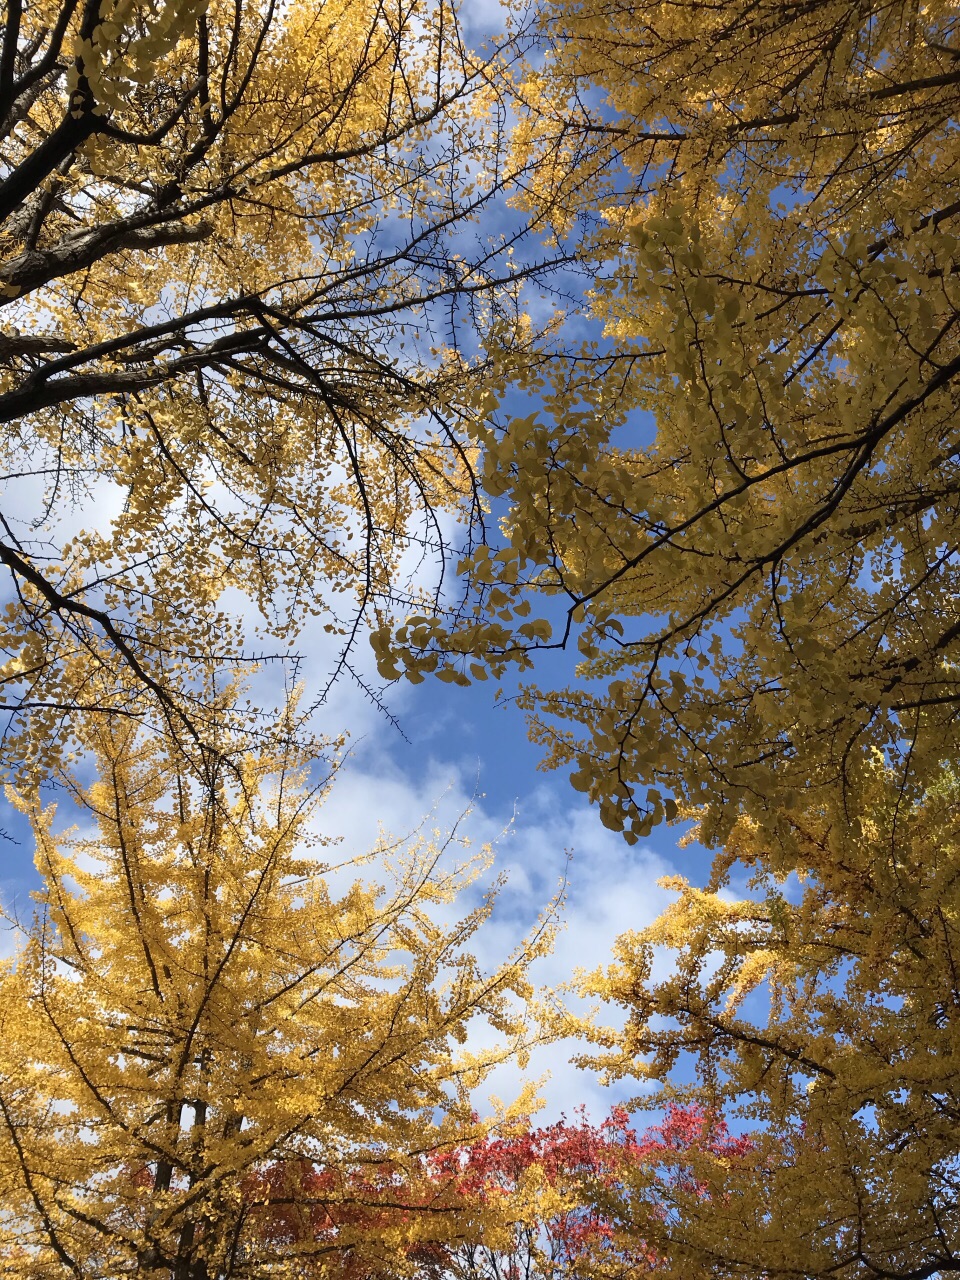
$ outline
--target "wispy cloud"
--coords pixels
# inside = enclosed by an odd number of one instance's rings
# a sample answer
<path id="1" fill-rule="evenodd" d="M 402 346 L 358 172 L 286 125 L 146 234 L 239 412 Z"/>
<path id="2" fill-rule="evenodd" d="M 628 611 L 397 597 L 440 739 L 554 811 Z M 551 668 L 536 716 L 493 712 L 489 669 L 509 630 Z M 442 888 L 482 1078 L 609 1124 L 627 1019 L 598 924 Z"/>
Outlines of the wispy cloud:
<path id="1" fill-rule="evenodd" d="M 562 925 L 553 954 L 537 962 L 532 973 L 539 986 L 554 988 L 570 983 L 577 969 L 590 970 L 609 963 L 613 940 L 622 932 L 648 925 L 665 906 L 668 896 L 655 882 L 673 869 L 662 857 L 646 847 L 629 848 L 620 837 L 600 826 L 596 814 L 570 793 L 570 804 L 558 804 L 556 793 L 543 786 L 518 802 L 516 813 L 497 811 L 475 795 L 477 779 L 462 766 L 435 758 L 418 761 L 415 772 L 408 773 L 374 739 L 358 743 L 353 757 L 345 762 L 318 820 L 325 834 L 342 836 L 341 854 L 361 853 L 375 845 L 382 831 L 398 837 L 416 829 L 428 813 L 427 829 L 447 830 L 468 807 L 472 809 L 462 828 L 477 846 L 492 842 L 495 848 L 494 874 L 503 871 L 508 878 L 491 919 L 478 935 L 473 948 L 480 963 L 490 971 L 508 955 L 534 924 L 565 878 L 566 896 Z M 508 1102 L 518 1094 L 524 1079 L 548 1076 L 541 1091 L 547 1119 L 570 1113 L 582 1103 L 595 1116 L 603 1115 L 612 1103 L 641 1091 L 635 1081 L 605 1090 L 593 1072 L 574 1068 L 569 1059 L 587 1047 L 580 1041 L 566 1041 L 536 1050 L 526 1071 L 513 1064 L 495 1070 L 476 1101 L 484 1109 L 491 1093 Z M 471 1040 L 475 1047 L 493 1040 L 478 1028 Z M 583 1013 L 587 1006 L 570 993 L 565 997 Z M 599 1021 L 615 1021 L 615 1012 L 607 1009 Z"/>

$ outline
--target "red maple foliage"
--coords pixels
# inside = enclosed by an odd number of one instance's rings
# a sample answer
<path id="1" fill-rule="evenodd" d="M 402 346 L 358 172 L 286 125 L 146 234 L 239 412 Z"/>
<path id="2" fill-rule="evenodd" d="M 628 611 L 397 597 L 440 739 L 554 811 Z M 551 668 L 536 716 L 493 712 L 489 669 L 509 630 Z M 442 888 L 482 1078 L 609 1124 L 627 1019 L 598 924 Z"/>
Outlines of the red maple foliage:
<path id="1" fill-rule="evenodd" d="M 384 1163 L 329 1170 L 304 1157 L 274 1161 L 249 1177 L 243 1184 L 244 1234 L 275 1245 L 278 1258 L 296 1258 L 301 1276 L 321 1275 L 339 1280 L 384 1280 L 397 1275 L 397 1259 L 385 1242 L 394 1227 L 404 1227 L 412 1237 L 403 1267 L 421 1280 L 553 1280 L 588 1272 L 613 1277 L 629 1271 L 633 1276 L 657 1270 L 655 1251 L 635 1239 L 627 1247 L 618 1230 L 618 1215 L 624 1211 L 623 1187 L 642 1169 L 645 1201 L 653 1214 L 665 1213 L 676 1191 L 706 1195 L 687 1157 L 696 1150 L 733 1160 L 750 1149 L 750 1139 L 731 1137 L 723 1120 L 696 1107 L 672 1106 L 660 1124 L 637 1134 L 624 1107 L 614 1107 L 602 1123 L 592 1124 L 581 1108 L 572 1124 L 565 1119 L 540 1128 L 527 1125 L 504 1136 L 489 1136 L 423 1158 L 415 1173 Z M 539 1186 L 562 1194 L 542 1196 L 543 1210 L 530 1212 L 530 1197 L 520 1194 L 533 1172 Z M 499 1223 L 495 1240 L 485 1239 L 485 1223 Z M 147 1169 L 136 1175 L 145 1187 L 151 1179 Z"/>
<path id="2" fill-rule="evenodd" d="M 637 1141 L 626 1111 L 616 1107 L 604 1122 L 592 1124 L 581 1109 L 574 1124 L 565 1120 L 539 1128 L 527 1127 L 507 1137 L 489 1137 L 434 1157 L 431 1161 L 431 1178 L 454 1186 L 459 1196 L 483 1203 L 495 1198 L 511 1200 L 533 1168 L 547 1188 L 564 1192 L 563 1207 L 539 1215 L 518 1217 L 513 1223 L 509 1241 L 495 1246 L 479 1241 L 465 1242 L 456 1249 L 447 1249 L 429 1271 L 467 1280 L 523 1280 L 536 1275 L 575 1272 L 586 1257 L 616 1251 L 614 1222 L 599 1201 L 599 1193 L 613 1190 L 622 1176 L 624 1160 L 630 1160 Z M 633 1265 L 646 1259 L 630 1256 Z"/>
<path id="3" fill-rule="evenodd" d="M 487 1138 L 431 1159 L 431 1177 L 452 1182 L 465 1198 L 511 1197 L 531 1168 L 536 1167 L 547 1187 L 566 1191 L 569 1205 L 554 1213 L 514 1222 L 512 1243 L 506 1248 L 468 1242 L 436 1259 L 429 1270 L 464 1280 L 528 1280 L 535 1276 L 574 1275 L 587 1268 L 610 1275 L 629 1270 L 633 1275 L 657 1269 L 654 1251 L 635 1242 L 628 1248 L 617 1235 L 617 1213 L 622 1204 L 620 1192 L 632 1166 L 643 1166 L 652 1173 L 650 1196 L 652 1211 L 657 1212 L 657 1185 L 705 1191 L 681 1156 L 695 1147 L 731 1159 L 749 1149 L 749 1139 L 731 1137 L 724 1122 L 698 1108 L 672 1106 L 661 1123 L 638 1136 L 624 1107 L 614 1107 L 605 1121 L 592 1125 L 582 1109 L 572 1125 L 565 1120 L 543 1128 L 527 1128 L 507 1138 Z"/>

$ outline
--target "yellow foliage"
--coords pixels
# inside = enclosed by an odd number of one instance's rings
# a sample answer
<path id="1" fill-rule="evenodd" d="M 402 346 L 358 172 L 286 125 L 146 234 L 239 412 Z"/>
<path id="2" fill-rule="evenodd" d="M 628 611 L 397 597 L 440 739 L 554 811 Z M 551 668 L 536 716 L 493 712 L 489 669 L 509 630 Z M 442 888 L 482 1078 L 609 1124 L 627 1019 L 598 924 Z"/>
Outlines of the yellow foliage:
<path id="1" fill-rule="evenodd" d="M 100 770 L 96 782 L 78 791 L 97 827 L 58 836 L 55 809 L 23 796 L 15 801 L 33 824 L 43 885 L 33 923 L 21 922 L 22 944 L 0 973 L 0 1264 L 26 1277 L 121 1276 L 135 1271 L 188 1277 L 398 1274 L 410 1266 L 418 1244 L 457 1244 L 500 1229 L 499 1207 L 456 1198 L 425 1176 L 423 1156 L 485 1134 L 470 1097 L 492 1067 L 552 1034 L 531 988 L 527 967 L 550 946 L 551 925 L 546 918 L 503 964 L 487 973 L 468 948 L 492 910 L 491 894 L 458 921 L 450 909 L 488 864 L 485 855 L 456 857 L 458 837 L 436 843 L 417 835 L 356 858 L 316 831 L 317 812 L 325 787 L 312 791 L 295 759 L 245 755 L 239 772 L 204 790 L 174 750 L 103 720 L 89 725 L 86 744 Z M 476 1022 L 487 1025 L 484 1051 L 463 1043 Z M 500 1117 L 507 1124 L 531 1104 L 526 1095 Z M 375 859 L 376 880 L 361 870 Z"/>
<path id="2" fill-rule="evenodd" d="M 956 1183 L 960 991 L 960 847 L 957 842 L 960 795 L 953 775 L 944 776 L 920 804 L 905 805 L 893 775 L 877 768 L 865 790 L 872 819 L 869 831 L 848 830 L 833 842 L 823 810 L 789 814 L 795 841 L 813 872 L 799 892 L 770 879 L 770 840 L 756 824 L 742 818 L 728 840 L 726 862 L 755 870 L 751 896 L 734 902 L 720 874 L 706 893 L 674 882 L 680 897 L 651 928 L 621 941 L 614 966 L 589 978 L 588 990 L 622 1007 L 627 1021 L 618 1042 L 594 1059 L 612 1076 L 638 1075 L 664 1083 L 663 1093 L 641 1099 L 650 1107 L 679 1096 L 713 1112 L 733 1112 L 750 1130 L 751 1146 L 722 1170 L 691 1157 L 691 1167 L 709 1184 L 677 1186 L 661 1224 L 643 1223 L 669 1277 L 721 1273 L 776 1280 L 844 1274 L 852 1280 L 946 1272 L 960 1247 Z M 675 967 L 662 981 L 653 979 L 653 947 L 675 948 Z M 642 1200 L 648 1189 L 640 1183 L 631 1192 Z"/>
<path id="3" fill-rule="evenodd" d="M 519 627 L 485 606 L 493 592 L 566 614 L 590 683 L 561 690 L 529 687 L 525 700 L 550 765 L 574 768 L 575 784 L 598 804 L 603 822 L 636 840 L 681 804 L 712 806 L 703 834 L 720 841 L 743 810 L 763 821 L 808 800 L 859 813 L 863 763 L 877 749 L 898 765 L 914 798 L 957 751 L 960 629 L 956 614 L 960 288 L 957 270 L 958 56 L 954 6 L 821 3 L 628 4 L 556 0 L 542 12 L 549 56 L 526 74 L 518 149 L 538 159 L 528 201 L 581 228 L 581 247 L 592 273 L 591 311 L 606 339 L 546 379 L 542 411 L 482 432 L 485 483 L 505 504 L 510 560 L 473 563 L 481 620 L 445 619 L 422 650 L 398 640 L 412 659 L 460 665 L 465 653 L 498 677 L 508 666 L 529 669 L 536 650 L 568 642 L 561 628 Z"/>
<path id="4" fill-rule="evenodd" d="M 340 672 L 366 619 L 409 595 L 407 552 L 442 553 L 438 511 L 470 507 L 474 453 L 461 428 L 488 387 L 479 345 L 484 337 L 519 360 L 535 339 L 518 310 L 519 272 L 507 246 L 490 245 L 470 224 L 512 178 L 497 110 L 497 55 L 468 54 L 450 0 L 396 7 L 379 0 L 229 0 L 33 0 L 13 5 L 0 37 L 0 310 L 0 472 L 9 490 L 0 554 L 14 601 L 0 626 L 1 693 L 13 719 L 3 743 L 8 767 L 54 767 L 73 713 L 101 709 L 161 722 L 184 741 L 213 732 L 190 689 L 200 663 L 238 663 L 260 649 L 286 656 L 305 619 L 323 612 L 342 649 L 331 648 L 331 666 Z M 90 527 L 62 546 L 61 518 L 75 507 Z M 237 598 L 259 624 L 260 647 L 244 631 Z M 469 301 L 471 328 L 441 320 Z"/>

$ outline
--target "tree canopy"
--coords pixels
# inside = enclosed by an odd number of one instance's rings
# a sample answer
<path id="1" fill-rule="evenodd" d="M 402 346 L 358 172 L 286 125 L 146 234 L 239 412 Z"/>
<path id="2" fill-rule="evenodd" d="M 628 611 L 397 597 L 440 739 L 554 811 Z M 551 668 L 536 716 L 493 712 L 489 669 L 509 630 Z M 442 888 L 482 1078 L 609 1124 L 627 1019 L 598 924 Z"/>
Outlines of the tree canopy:
<path id="1" fill-rule="evenodd" d="M 471 1095 L 492 1067 L 552 1035 L 553 1014 L 531 988 L 528 966 L 550 946 L 551 924 L 546 917 L 501 965 L 486 973 L 469 948 L 493 908 L 489 893 L 457 920 L 452 907 L 489 861 L 461 851 L 461 838 L 384 840 L 369 854 L 341 856 L 315 825 L 322 792 L 309 791 L 298 760 L 243 755 L 240 782 L 229 772 L 216 790 L 203 791 L 192 768 L 170 746 L 103 719 L 86 730 L 100 775 L 81 795 L 97 829 L 57 835 L 55 808 L 25 797 L 17 801 L 33 822 L 42 887 L 34 920 L 20 920 L 21 944 L 0 972 L 0 1259 L 24 1277 L 163 1275 L 182 1280 L 301 1275 L 402 1270 L 418 1241 L 454 1244 L 500 1222 L 497 1213 L 426 1178 L 425 1158 L 485 1134 Z M 465 1041 L 477 1021 L 487 1025 L 486 1049 Z M 315 1222 L 312 1233 L 288 1229 L 299 1213 Z M 501 1121 L 523 1113 L 530 1100 L 521 1096 Z"/>
<path id="2" fill-rule="evenodd" d="M 383 673 L 437 669 L 456 682 L 535 669 L 538 650 L 578 646 L 581 663 L 569 688 L 527 685 L 522 696 L 549 767 L 566 767 L 609 825 L 634 843 L 664 819 L 696 818 L 695 835 L 718 852 L 705 889 L 675 878 L 678 901 L 650 928 L 621 938 L 614 965 L 587 984 L 627 1018 L 623 1032 L 592 1032 L 606 1048 L 595 1061 L 611 1075 L 661 1083 L 641 1104 L 692 1101 L 751 1129 L 751 1145 L 734 1164 L 710 1151 L 693 1151 L 660 1219 L 637 1226 L 668 1276 L 921 1280 L 960 1269 L 957 1232 L 956 855 L 958 470 L 957 107 L 960 43 L 955 6 L 866 3 L 611 4 L 580 0 L 545 6 L 549 51 L 520 83 L 524 107 L 516 145 L 539 160 L 528 200 L 551 208 L 560 235 L 588 220 L 582 251 L 597 273 L 587 306 L 602 335 L 578 357 L 524 379 L 535 413 L 491 418 L 478 433 L 485 486 L 502 511 L 501 536 L 465 559 L 475 610 L 416 616 L 374 637 Z M 621 1221 L 631 1239 L 631 1196 L 624 1196 Z"/>
<path id="3" fill-rule="evenodd" d="M 534 54 L 525 58 L 526 10 L 498 51 L 471 52 L 448 1 L 75 0 L 11 2 L 0 39 L 0 452 L 6 487 L 29 495 L 0 516 L 0 556 L 12 587 L 0 626 L 6 708 L 0 767 L 18 774 L 45 884 L 17 955 L 0 972 L 0 1256 L 36 1277 L 160 1271 L 178 1280 L 315 1274 L 349 1279 L 579 1275 L 776 1280 L 928 1280 L 959 1269 L 958 1204 L 958 507 L 958 18 L 954 4 L 543 0 Z M 530 1129 L 519 1102 L 495 1137 L 473 1114 L 470 1094 L 494 1062 L 574 1023 L 535 1001 L 527 969 L 549 943 L 547 922 L 491 975 L 467 950 L 490 901 L 451 924 L 446 913 L 474 874 L 425 841 L 376 849 L 381 886 L 332 861 L 314 830 L 307 755 L 293 708 L 276 722 L 235 698 L 237 669 L 253 663 L 243 608 L 284 659 L 305 618 L 322 617 L 342 673 L 368 620 L 381 676 L 456 683 L 533 671 L 539 650 L 576 647 L 580 665 L 569 689 L 530 684 L 520 694 L 545 755 L 631 844 L 678 817 L 717 855 L 705 888 L 674 877 L 677 900 L 652 926 L 619 939 L 613 965 L 584 980 L 584 991 L 619 1006 L 621 1029 L 580 1024 L 607 1079 L 658 1081 L 639 1101 L 668 1110 L 659 1131 Z M 517 245 L 540 230 L 551 263 L 574 257 L 592 283 L 559 351 L 547 353 L 522 291 L 550 263 Z M 52 772 L 97 820 L 97 833 L 60 837 L 37 789 Z M 467 530 L 456 593 L 418 585 L 415 560 L 444 554 L 455 517 Z M 70 740 L 89 753 L 100 778 L 80 786 L 62 757 Z M 501 1036 L 503 1049 L 478 1054 L 465 1038 L 479 1016 Z M 494 206 L 519 220 L 492 236 L 471 221 Z M 97 528 L 60 533 L 95 498 Z"/>
<path id="4" fill-rule="evenodd" d="M 690 1098 L 751 1128 L 751 1141 L 733 1164 L 693 1150 L 687 1158 L 710 1195 L 680 1186 L 671 1205 L 673 1212 L 653 1222 L 652 1241 L 668 1276 L 733 1275 L 779 1280 L 834 1275 L 856 1280 L 919 1280 L 960 1270 L 956 1118 L 959 1112 L 957 1009 L 960 1004 L 958 914 L 957 783 L 949 774 L 916 806 L 905 808 L 891 773 L 876 765 L 870 779 L 869 804 L 854 833 L 839 832 L 817 811 L 788 817 L 811 873 L 799 895 L 769 874 L 778 849 L 755 820 L 742 817 L 726 842 L 712 883 L 702 890 L 675 876 L 676 901 L 650 928 L 620 938 L 612 967 L 589 978 L 588 988 L 621 1006 L 626 1018 L 622 1036 L 596 1059 L 609 1073 L 673 1082 L 643 1104 Z M 654 951 L 669 947 L 676 964 L 664 978 L 653 974 Z M 747 868 L 755 876 L 745 897 L 737 897 L 730 876 Z"/>
<path id="5" fill-rule="evenodd" d="M 530 686 L 525 698 L 549 765 L 571 767 L 574 785 L 598 803 L 603 821 L 635 840 L 683 803 L 712 806 L 704 831 L 721 837 L 742 810 L 761 818 L 809 798 L 857 813 L 865 761 L 879 749 L 916 797 L 957 749 L 957 445 L 956 94 L 960 48 L 952 5 L 732 3 L 622 6 L 583 0 L 546 6 L 549 53 L 521 84 L 526 107 L 516 145 L 539 159 L 529 199 L 568 220 L 592 210 L 594 226 L 582 246 L 597 275 L 588 305 L 605 334 L 600 347 L 525 384 L 543 400 L 530 417 L 492 419 L 479 431 L 485 488 L 503 505 L 503 539 L 466 560 L 478 600 L 475 613 L 422 617 L 377 641 L 385 674 L 396 652 L 416 671 L 440 662 L 449 679 L 530 668 L 537 649 L 577 642 L 582 658 L 577 684 L 562 690 Z"/>
<path id="6" fill-rule="evenodd" d="M 72 713 L 108 710 L 201 742 L 207 730 L 198 672 L 220 663 L 226 672 L 265 654 L 286 657 L 304 619 L 320 616 L 332 640 L 328 677 L 354 672 L 354 643 L 379 610 L 410 602 L 417 557 L 431 568 L 419 587 L 429 591 L 451 509 L 479 515 L 462 425 L 473 413 L 488 346 L 520 358 L 532 339 L 517 299 L 521 279 L 544 264 L 518 247 L 530 218 L 489 233 L 473 224 L 517 176 L 507 155 L 501 83 L 515 48 L 473 53 L 449 1 L 297 0 L 292 4 L 89 0 L 22 4 L 14 0 L 0 32 L 0 467 L 6 495 L 0 558 L 8 576 L 2 628 L 5 768 L 46 767 L 69 736 Z"/>

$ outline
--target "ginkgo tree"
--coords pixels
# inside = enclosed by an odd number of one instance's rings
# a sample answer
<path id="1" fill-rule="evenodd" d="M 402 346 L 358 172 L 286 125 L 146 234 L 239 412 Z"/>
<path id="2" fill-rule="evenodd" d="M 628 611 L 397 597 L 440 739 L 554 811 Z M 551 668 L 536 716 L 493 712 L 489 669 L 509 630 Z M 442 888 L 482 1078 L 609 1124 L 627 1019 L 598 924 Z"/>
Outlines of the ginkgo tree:
<path id="1" fill-rule="evenodd" d="M 503 505 L 503 536 L 465 559 L 478 602 L 474 613 L 422 614 L 376 637 L 383 673 L 439 669 L 456 681 L 530 667 L 539 648 L 579 644 L 582 680 L 568 689 L 528 688 L 525 701 L 550 765 L 572 768 L 574 785 L 597 802 L 604 822 L 635 840 L 683 803 L 711 806 L 703 833 L 721 838 L 742 810 L 762 819 L 809 798 L 857 813 L 865 759 L 879 749 L 917 796 L 958 747 L 958 440 L 957 89 L 960 84 L 960 31 L 952 4 L 846 3 L 617 4 L 559 0 L 544 7 L 545 59 L 521 81 L 517 149 L 540 158 L 527 198 L 567 229 L 589 216 L 581 250 L 596 267 L 588 308 L 604 335 L 600 347 L 525 384 L 542 398 L 533 414 L 489 420 L 478 433 L 486 490 Z"/>
<path id="2" fill-rule="evenodd" d="M 668 1214 L 644 1222 L 644 1237 L 656 1251 L 665 1277 L 732 1275 L 777 1280 L 839 1276 L 854 1280 L 923 1280 L 960 1271 L 960 1143 L 957 1136 L 960 981 L 960 851 L 957 841 L 960 794 L 955 775 L 947 772 L 916 805 L 905 804 L 895 774 L 877 761 L 863 787 L 869 806 L 852 831 L 840 830 L 824 808 L 783 815 L 812 873 L 799 888 L 786 882 L 781 843 L 753 819 L 742 817 L 728 837 L 711 884 L 699 890 L 678 876 L 666 881 L 678 898 L 652 926 L 619 938 L 613 964 L 585 981 L 592 993 L 612 1002 L 624 1017 L 623 1028 L 593 1059 L 611 1077 L 637 1077 L 662 1086 L 641 1096 L 643 1105 L 693 1101 L 711 1114 L 735 1113 L 752 1133 L 734 1162 L 693 1147 L 683 1155 L 697 1184 L 673 1185 Z M 631 1195 L 643 1204 L 647 1187 L 638 1178 L 626 1193 L 623 1220 L 628 1221 Z M 654 969 L 655 952 L 671 952 L 675 963 Z"/>
<path id="3" fill-rule="evenodd" d="M 478 515 L 462 423 L 473 413 L 485 362 L 483 341 L 520 359 L 532 339 L 519 302 L 520 282 L 545 264 L 519 246 L 532 219 L 501 220 L 492 236 L 475 221 L 517 177 L 507 154 L 500 78 L 519 45 L 473 53 L 450 0 L 230 0 L 12 0 L 0 27 L 0 468 L 5 492 L 0 547 L 6 608 L 0 628 L 5 768 L 51 767 L 75 712 L 110 710 L 201 742 L 206 732 L 199 668 L 286 654 L 305 619 L 319 614 L 330 636 L 329 676 L 354 671 L 354 643 L 369 616 L 408 596 L 416 555 L 431 561 L 443 543 L 441 513 L 464 505 Z M 245 607 L 261 626 L 252 640 L 240 615 Z"/>
<path id="4" fill-rule="evenodd" d="M 17 917 L 18 945 L 0 974 L 0 1271 L 28 1278 L 162 1275 L 178 1280 L 403 1272 L 419 1240 L 436 1246 L 509 1229 L 497 1204 L 477 1205 L 424 1176 L 425 1160 L 445 1148 L 481 1137 L 495 1120 L 477 1119 L 474 1092 L 497 1062 L 524 1061 L 529 1047 L 556 1034 L 564 1018 L 530 985 L 529 965 L 551 945 L 549 911 L 503 963 L 487 969 L 471 952 L 471 941 L 491 914 L 493 894 L 477 895 L 458 920 L 454 905 L 490 861 L 462 850 L 463 837 L 389 839 L 361 857 L 319 833 L 317 808 L 327 784 L 312 788 L 293 748 L 285 757 L 223 752 L 241 763 L 206 790 L 170 739 L 148 738 L 113 718 L 87 721 L 85 745 L 98 766 L 96 780 L 75 790 L 96 826 L 62 833 L 55 809 L 23 794 L 15 799 L 32 824 L 41 883 L 34 918 Z M 498 1118 L 507 1124 L 531 1105 L 523 1095 Z M 299 1215 L 315 1225 L 309 1233 L 279 1228 Z M 467 1038 L 481 1024 L 485 1048 Z"/>

